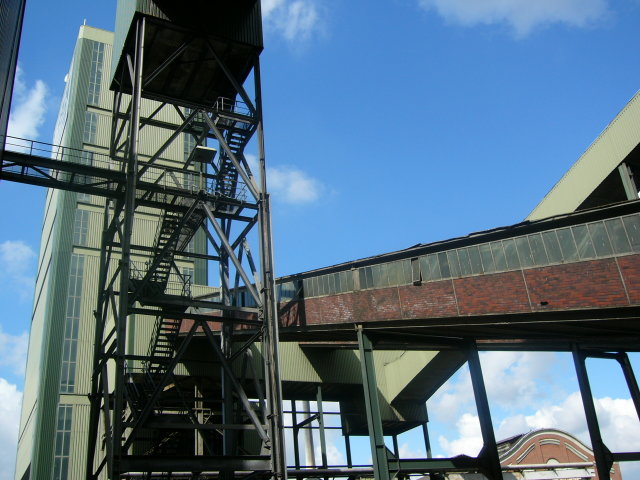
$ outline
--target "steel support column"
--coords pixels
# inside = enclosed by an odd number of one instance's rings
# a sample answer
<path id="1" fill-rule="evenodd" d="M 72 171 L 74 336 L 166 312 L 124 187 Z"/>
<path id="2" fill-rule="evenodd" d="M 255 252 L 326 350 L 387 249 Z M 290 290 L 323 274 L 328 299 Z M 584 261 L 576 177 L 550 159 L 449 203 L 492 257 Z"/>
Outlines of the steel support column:
<path id="1" fill-rule="evenodd" d="M 128 155 L 125 164 L 126 173 L 125 200 L 123 214 L 123 228 L 121 242 L 121 247 L 118 313 L 115 319 L 116 342 L 114 400 L 112 424 L 113 432 L 113 477 L 118 476 L 121 471 L 121 459 L 126 453 L 122 447 L 122 439 L 124 431 L 125 403 L 124 395 L 127 322 L 129 314 L 129 300 L 128 295 L 131 264 L 131 240 L 133 232 L 133 224 L 136 205 L 136 187 L 138 167 L 138 134 L 140 126 L 140 110 L 144 48 L 144 40 L 145 18 L 137 20 L 135 46 L 135 54 L 130 70 L 133 81 L 133 89 L 131 103 L 131 115 L 129 129 Z"/>
<path id="2" fill-rule="evenodd" d="M 598 474 L 600 480 L 610 480 L 610 471 L 613 463 L 613 459 L 611 453 L 605 445 L 601 436 L 595 406 L 586 368 L 586 361 L 587 355 L 574 344 L 573 353 L 573 358 L 587 423 Z"/>
<path id="3" fill-rule="evenodd" d="M 387 448 L 384 442 L 384 438 L 376 378 L 373 350 L 372 342 L 364 331 L 361 325 L 358 325 L 357 331 L 363 387 L 364 393 L 368 427 L 373 463 L 374 473 L 376 480 L 391 480 L 389 469 L 387 455 Z"/>
<path id="4" fill-rule="evenodd" d="M 316 399 L 318 416 L 319 432 L 319 437 L 321 450 L 321 454 L 322 468 L 328 468 L 327 453 L 325 430 L 324 414 L 323 407 L 322 386 L 318 384 Z"/>
<path id="5" fill-rule="evenodd" d="M 632 400 L 633 400 L 637 415 L 640 421 L 640 391 L 637 380 L 633 371 L 633 368 L 626 352 L 622 352 L 618 354 L 617 359 L 623 371 Z"/>
<path id="6" fill-rule="evenodd" d="M 265 374 L 267 387 L 269 432 L 271 440 L 271 454 L 274 476 L 283 480 L 287 479 L 287 468 L 285 456 L 284 429 L 282 406 L 283 400 L 279 361 L 279 325 L 276 294 L 270 202 L 270 198 L 267 192 L 267 175 L 265 157 L 263 115 L 260 67 L 259 56 L 254 59 L 254 74 L 255 104 L 257 123 L 257 140 L 261 187 L 259 202 L 259 227 L 260 255 L 262 278 L 262 298 L 263 316 L 265 328 L 263 342 L 265 350 Z"/>
<path id="7" fill-rule="evenodd" d="M 480 458 L 482 463 L 485 475 L 491 480 L 502 480 L 502 472 L 494 434 L 489 405 L 478 352 L 475 342 L 469 342 L 467 350 L 467 355 L 470 373 L 483 441 L 483 447 L 480 454 Z"/>
<path id="8" fill-rule="evenodd" d="M 428 413 L 426 404 L 425 402 L 424 409 L 425 421 L 422 425 L 422 429 L 424 442 L 427 458 L 432 458 L 432 452 L 429 434 L 428 427 Z"/>

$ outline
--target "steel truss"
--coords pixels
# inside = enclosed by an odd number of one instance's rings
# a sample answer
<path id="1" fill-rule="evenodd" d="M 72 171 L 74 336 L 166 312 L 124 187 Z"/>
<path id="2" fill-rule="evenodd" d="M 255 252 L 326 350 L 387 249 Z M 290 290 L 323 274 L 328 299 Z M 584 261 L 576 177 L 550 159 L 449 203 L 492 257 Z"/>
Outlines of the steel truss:
<path id="1" fill-rule="evenodd" d="M 252 60 L 253 100 L 210 45 L 210 53 L 236 92 L 237 98 L 219 98 L 215 105 L 197 106 L 163 102 L 149 117 L 141 118 L 141 101 L 145 96 L 145 84 L 179 58 L 181 47 L 154 72 L 144 73 L 146 16 L 135 20 L 135 39 L 122 74 L 130 77 L 132 92 L 117 91 L 114 97 L 110 159 L 120 166 L 117 182 L 110 186 L 105 207 L 96 324 L 87 478 L 181 478 L 286 477 L 282 415 L 282 398 L 278 362 L 278 330 L 273 269 L 269 198 L 266 189 L 259 60 L 257 53 Z M 174 260 L 181 255 L 218 263 L 221 294 L 214 300 L 192 298 L 188 280 L 180 272 Z M 146 206 L 156 207 L 161 222 L 149 260 L 142 267 L 134 261 L 136 246 L 132 244 L 136 213 Z M 145 315 L 156 319 L 147 356 L 127 351 L 128 334 L 134 322 L 144 322 Z M 171 130 L 169 137 L 150 158 L 141 163 L 138 148 L 140 133 L 147 126 Z M 192 135 L 197 145 L 180 168 L 164 166 L 161 156 L 183 134 Z M 210 375 L 188 376 L 180 373 L 188 360 L 186 353 L 195 345 L 207 352 L 205 360 L 215 366 Z M 204 231 L 214 255 L 184 252 L 196 232 Z M 255 177 L 244 155 L 244 148 L 255 135 L 258 150 L 259 176 Z M 264 372 L 247 372 L 252 346 L 258 342 L 264 361 Z M 259 239 L 259 269 L 255 264 L 247 238 L 255 228 Z M 169 109 L 179 120 L 175 123 L 157 120 L 159 112 Z M 215 140 L 221 149 L 216 162 L 206 145 Z M 249 340 L 238 341 L 235 333 L 239 328 L 252 330 Z M 240 294 L 250 295 L 254 307 L 242 307 Z M 172 276 L 183 287 L 172 290 L 169 286 Z M 95 189 L 105 184 L 93 181 L 82 184 Z M 197 157 L 209 153 L 204 166 Z M 206 307 L 208 314 L 197 312 Z"/>
<path id="2" fill-rule="evenodd" d="M 393 478 L 402 478 L 412 474 L 422 474 L 437 479 L 441 474 L 456 472 L 480 472 L 490 480 L 502 480 L 503 473 L 500 463 L 478 351 L 482 343 L 473 339 L 451 338 L 443 342 L 442 338 L 424 336 L 423 340 L 406 338 L 400 344 L 395 341 L 389 342 L 389 336 L 393 337 L 393 328 L 367 330 L 363 325 L 357 325 L 357 345 L 360 353 L 361 373 L 365 398 L 366 411 L 373 463 L 373 475 L 378 480 L 389 480 Z M 463 351 L 468 364 L 483 442 L 483 446 L 477 457 L 459 456 L 452 458 L 431 458 L 430 445 L 425 423 L 423 427 L 427 459 L 399 459 L 397 441 L 394 437 L 394 452 L 386 447 L 384 440 L 373 357 L 374 347 L 397 349 L 401 345 L 406 348 L 409 344 L 414 349 L 420 349 L 421 340 L 427 348 L 438 347 Z M 616 361 L 621 368 L 639 419 L 640 415 L 640 389 L 626 351 L 614 351 L 583 346 L 574 342 L 571 347 L 594 456 L 598 479 L 610 480 L 613 462 L 640 461 L 640 452 L 611 452 L 603 441 L 596 412 L 595 404 L 589 381 L 586 365 L 587 358 L 596 358 Z M 350 468 L 339 473 L 333 469 L 331 476 L 359 476 Z M 522 347 L 512 347 L 513 350 L 522 350 Z M 296 467 L 299 459 L 296 454 Z M 296 470 L 298 474 L 305 470 Z M 300 427 L 302 423 L 294 426 Z"/>

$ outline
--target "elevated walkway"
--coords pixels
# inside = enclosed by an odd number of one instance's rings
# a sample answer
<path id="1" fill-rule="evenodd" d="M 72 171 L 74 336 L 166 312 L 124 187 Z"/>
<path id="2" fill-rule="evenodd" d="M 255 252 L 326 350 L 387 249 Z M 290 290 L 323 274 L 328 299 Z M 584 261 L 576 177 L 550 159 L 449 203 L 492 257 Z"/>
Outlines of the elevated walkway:
<path id="1" fill-rule="evenodd" d="M 637 351 L 640 337 L 640 275 L 640 200 L 472 234 L 466 237 L 424 245 L 279 279 L 281 331 L 283 339 L 302 341 L 354 341 L 354 324 L 364 325 L 369 331 L 380 330 L 382 342 L 402 346 L 431 344 L 434 338 L 473 339 L 486 343 L 488 348 L 538 348 L 568 350 L 574 341 Z"/>

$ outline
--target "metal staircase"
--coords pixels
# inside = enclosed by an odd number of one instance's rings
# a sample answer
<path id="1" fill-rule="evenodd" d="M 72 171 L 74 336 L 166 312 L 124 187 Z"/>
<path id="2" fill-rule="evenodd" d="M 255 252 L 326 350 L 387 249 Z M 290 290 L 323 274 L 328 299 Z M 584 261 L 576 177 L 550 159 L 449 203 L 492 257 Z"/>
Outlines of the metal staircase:
<path id="1" fill-rule="evenodd" d="M 186 212 L 167 210 L 163 212 L 157 229 L 152 258 L 147 263 L 147 268 L 144 276 L 137 272 L 133 273 L 131 280 L 133 290 L 138 292 L 140 298 L 149 303 L 152 299 L 161 297 L 166 293 L 174 263 L 175 254 L 185 250 L 205 220 L 205 213 L 197 199 Z M 173 291 L 171 294 L 190 297 L 190 285 L 187 279 L 181 278 L 181 286 L 180 291 Z"/>
<path id="2" fill-rule="evenodd" d="M 181 320 L 173 319 L 162 317 L 158 317 L 149 347 L 148 355 L 149 359 L 145 370 L 154 375 L 163 374 L 166 370 L 167 365 L 173 357 L 176 344 L 181 324 Z"/>

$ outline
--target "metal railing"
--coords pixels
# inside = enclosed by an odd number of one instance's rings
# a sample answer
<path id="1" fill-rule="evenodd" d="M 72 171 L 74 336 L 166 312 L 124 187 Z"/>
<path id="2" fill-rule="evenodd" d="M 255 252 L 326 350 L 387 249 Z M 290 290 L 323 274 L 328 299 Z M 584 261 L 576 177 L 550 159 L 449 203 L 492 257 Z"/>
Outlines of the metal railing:
<path id="1" fill-rule="evenodd" d="M 61 167 L 56 169 L 27 165 L 12 161 L 4 161 L 2 171 L 19 175 L 59 181 L 76 185 L 83 185 L 110 191 L 115 190 L 117 182 L 114 178 L 113 172 L 124 173 L 123 159 L 119 157 L 112 158 L 107 154 L 91 150 L 84 150 L 32 140 L 9 136 L 5 137 L 5 150 L 29 156 L 52 160 Z M 186 191 L 192 194 L 202 191 L 212 195 L 220 196 L 218 180 L 214 174 L 182 169 L 157 163 L 151 164 L 139 161 L 139 169 L 145 168 L 144 172 L 139 178 L 140 190 L 152 185 L 156 188 L 174 191 Z M 242 180 L 238 179 L 233 199 L 243 202 L 247 200 L 249 189 Z M 86 172 L 78 173 L 78 168 L 70 169 L 68 163 L 89 167 Z M 144 194 L 139 192 L 138 197 Z M 103 169 L 104 173 L 98 171 Z"/>

